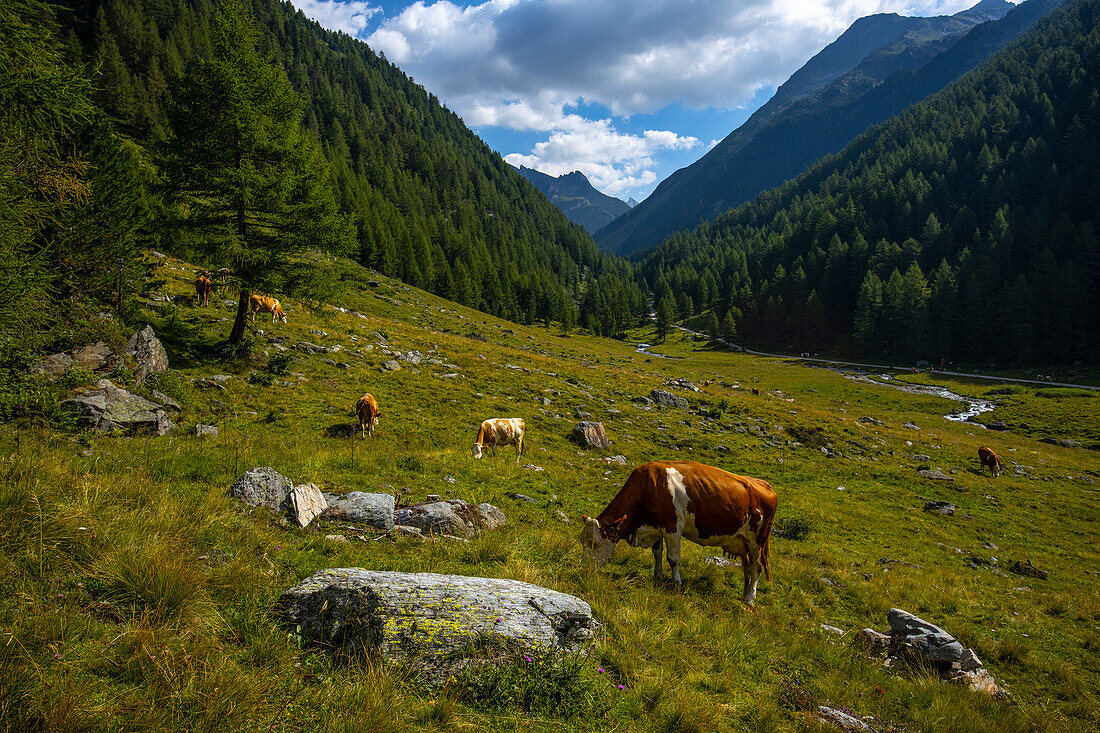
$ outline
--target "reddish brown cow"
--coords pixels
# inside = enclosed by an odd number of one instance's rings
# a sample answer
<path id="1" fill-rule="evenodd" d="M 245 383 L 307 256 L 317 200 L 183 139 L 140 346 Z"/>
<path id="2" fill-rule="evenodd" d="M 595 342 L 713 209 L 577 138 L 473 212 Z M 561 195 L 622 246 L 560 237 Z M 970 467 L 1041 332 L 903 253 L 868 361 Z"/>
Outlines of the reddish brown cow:
<path id="1" fill-rule="evenodd" d="M 682 584 L 679 570 L 681 541 L 685 538 L 701 545 L 721 547 L 727 556 L 740 556 L 744 573 L 744 602 L 753 604 L 761 569 L 770 582 L 769 553 L 770 533 L 777 504 L 777 496 L 769 483 L 759 479 L 729 473 L 721 469 L 694 462 L 647 462 L 633 471 L 622 488 L 597 518 L 586 517 L 581 539 L 601 566 L 605 563 L 619 540 L 625 540 L 633 546 L 651 548 L 654 556 L 654 578 L 659 581 L 664 575 L 660 545 L 665 544 L 674 582 Z"/>
<path id="2" fill-rule="evenodd" d="M 355 411 L 359 419 L 360 426 L 364 440 L 369 435 L 373 436 L 373 430 L 376 424 L 380 412 L 378 404 L 375 398 L 369 392 L 358 399 L 355 406 Z"/>
<path id="3" fill-rule="evenodd" d="M 978 449 L 978 455 L 980 463 L 980 471 L 984 471 L 984 467 L 988 466 L 993 476 L 998 476 L 1001 471 L 1001 467 L 999 457 L 992 449 L 983 446 Z"/>
<path id="4" fill-rule="evenodd" d="M 209 298 L 212 291 L 212 282 L 208 273 L 203 272 L 198 275 L 195 283 L 196 293 L 199 300 L 199 305 L 204 307 L 208 305 Z"/>
<path id="5" fill-rule="evenodd" d="M 281 319 L 282 323 L 287 323 L 287 318 L 278 300 L 269 296 L 264 296 L 257 294 L 251 294 L 250 299 L 249 310 L 250 310 L 252 322 L 255 322 L 256 313 L 260 311 L 269 312 L 272 314 L 272 324 Z"/>

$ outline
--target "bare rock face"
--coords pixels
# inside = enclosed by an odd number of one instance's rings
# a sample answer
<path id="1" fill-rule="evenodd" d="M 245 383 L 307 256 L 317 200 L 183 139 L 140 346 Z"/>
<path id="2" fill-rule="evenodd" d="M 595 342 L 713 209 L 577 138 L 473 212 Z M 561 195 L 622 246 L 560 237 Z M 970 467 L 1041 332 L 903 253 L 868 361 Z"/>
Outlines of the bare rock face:
<path id="1" fill-rule="evenodd" d="M 72 355 L 72 367 L 95 372 L 112 366 L 119 361 L 105 342 L 98 342 L 73 350 Z"/>
<path id="2" fill-rule="evenodd" d="M 354 654 L 377 652 L 388 658 L 438 659 L 482 638 L 514 642 L 529 649 L 577 649 L 592 637 L 599 625 L 592 617 L 591 606 L 576 597 L 519 581 L 424 573 L 375 572 L 357 567 L 321 570 L 281 595 L 275 611 L 289 626 L 300 626 L 302 636 L 312 643 Z"/>
<path id="3" fill-rule="evenodd" d="M 103 432 L 119 430 L 131 433 L 149 433 L 163 436 L 176 427 L 160 406 L 115 385 L 108 380 L 103 379 L 96 383 L 96 389 L 82 392 L 59 403 L 75 412 L 80 423 Z"/>
<path id="4" fill-rule="evenodd" d="M 321 514 L 327 507 L 327 503 L 320 489 L 313 483 L 295 486 L 289 494 L 289 510 L 291 519 L 300 527 L 305 527 L 315 518 Z"/>
<path id="5" fill-rule="evenodd" d="M 603 449 L 609 447 L 611 443 L 606 434 L 603 424 L 599 422 L 585 421 L 581 421 L 575 425 L 571 434 L 571 440 L 582 447 Z"/>
<path id="6" fill-rule="evenodd" d="M 322 518 L 359 523 L 381 530 L 388 531 L 394 527 L 395 500 L 393 495 L 378 493 L 368 493 L 355 491 L 339 497 L 327 494 L 327 507 Z"/>
<path id="7" fill-rule="evenodd" d="M 855 633 L 851 644 L 858 647 L 866 653 L 870 655 L 876 655 L 887 652 L 891 645 L 891 639 L 890 635 L 881 633 L 869 628 L 865 628 Z"/>
<path id="8" fill-rule="evenodd" d="M 150 325 L 146 325 L 143 329 L 131 336 L 125 351 L 134 359 L 136 383 L 141 384 L 149 374 L 166 372 L 169 366 L 167 354 L 161 343 Z"/>
<path id="9" fill-rule="evenodd" d="M 287 508 L 290 493 L 293 488 L 293 482 L 270 467 L 256 467 L 246 472 L 232 484 L 228 492 L 229 496 L 237 498 L 254 507 L 266 506 L 278 512 L 282 512 Z"/>

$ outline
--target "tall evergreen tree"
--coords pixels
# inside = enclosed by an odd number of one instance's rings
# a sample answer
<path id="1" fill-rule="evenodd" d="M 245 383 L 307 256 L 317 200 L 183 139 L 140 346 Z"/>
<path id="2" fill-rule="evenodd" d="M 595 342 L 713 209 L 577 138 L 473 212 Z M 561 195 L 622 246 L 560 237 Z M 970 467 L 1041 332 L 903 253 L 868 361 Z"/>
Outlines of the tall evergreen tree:
<path id="1" fill-rule="evenodd" d="M 239 285 L 238 311 L 228 341 L 238 344 L 244 337 L 250 294 L 255 290 L 274 288 L 289 273 L 295 256 L 318 246 L 338 251 L 351 245 L 351 228 L 338 214 L 328 178 L 328 168 L 313 137 L 301 127 L 303 104 L 281 68 L 259 54 L 255 24 L 239 0 L 225 0 L 213 18 L 211 58 L 195 60 L 173 90 L 173 102 L 169 109 L 171 136 L 162 151 L 168 197 L 179 207 L 177 225 L 196 236 L 197 242 L 212 261 L 225 262 Z"/>

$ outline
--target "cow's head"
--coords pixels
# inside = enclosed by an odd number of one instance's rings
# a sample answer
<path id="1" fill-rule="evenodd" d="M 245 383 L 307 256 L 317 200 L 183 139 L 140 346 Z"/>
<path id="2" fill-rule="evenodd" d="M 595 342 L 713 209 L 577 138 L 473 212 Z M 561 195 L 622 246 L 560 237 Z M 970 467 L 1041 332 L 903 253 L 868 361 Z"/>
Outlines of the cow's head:
<path id="1" fill-rule="evenodd" d="M 584 523 L 580 538 L 582 545 L 591 550 L 594 559 L 598 565 L 603 566 L 609 559 L 617 543 L 622 528 L 626 520 L 626 515 L 604 527 L 597 519 L 583 515 Z"/>
<path id="2" fill-rule="evenodd" d="M 283 324 L 287 323 L 287 318 L 279 302 L 277 300 L 274 305 L 273 315 L 281 320 Z"/>
<path id="3" fill-rule="evenodd" d="M 482 458 L 483 452 L 483 446 L 478 443 L 474 443 L 472 450 L 472 454 L 475 459 L 479 459 Z"/>

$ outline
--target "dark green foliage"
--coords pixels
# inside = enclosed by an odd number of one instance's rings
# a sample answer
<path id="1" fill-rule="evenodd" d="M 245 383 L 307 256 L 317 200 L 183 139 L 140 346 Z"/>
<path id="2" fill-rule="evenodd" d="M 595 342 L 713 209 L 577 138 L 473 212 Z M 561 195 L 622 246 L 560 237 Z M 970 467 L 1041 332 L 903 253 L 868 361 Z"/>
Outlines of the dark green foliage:
<path id="1" fill-rule="evenodd" d="M 812 532 L 814 527 L 812 521 L 806 518 L 800 517 L 781 516 L 774 521 L 773 530 L 773 534 L 785 539 L 796 540 L 800 540 L 804 539 Z"/>
<path id="2" fill-rule="evenodd" d="M 641 269 L 649 281 L 667 281 L 675 292 L 694 292 L 702 280 L 723 283 L 718 306 L 740 309 L 737 328 L 743 338 L 770 348 L 801 350 L 827 347 L 902 360 L 994 360 L 1001 363 L 1062 362 L 1100 357 L 1100 331 L 1095 294 L 1100 283 L 1100 246 L 1096 231 L 1096 201 L 1100 199 L 1100 93 L 1095 60 L 1100 44 L 1096 21 L 1100 6 L 1095 0 L 1081 0 L 1051 14 L 1013 45 L 942 92 L 864 134 L 837 155 L 821 161 L 798 178 L 689 233 L 675 235 L 645 258 Z"/>
<path id="3" fill-rule="evenodd" d="M 302 102 L 289 83 L 283 70 L 261 57 L 257 49 L 258 30 L 240 2 L 228 0 L 221 5 L 212 22 L 212 56 L 194 60 L 173 88 L 168 114 L 171 135 L 163 149 L 162 163 L 169 201 L 178 207 L 178 227 L 192 234 L 208 260 L 226 263 L 240 288 L 237 314 L 229 341 L 237 344 L 243 339 L 251 292 L 272 290 L 287 273 L 293 257 L 312 247 L 340 251 L 350 248 L 351 232 L 344 217 L 338 217 L 325 166 L 315 141 L 301 126 Z"/>
<path id="4" fill-rule="evenodd" d="M 632 326 L 641 311 L 642 291 L 634 284 L 629 264 L 601 253 L 587 233 L 558 210 L 431 95 L 356 38 L 326 30 L 277 0 L 244 0 L 244 6 L 257 21 L 259 50 L 283 70 L 293 90 L 303 98 L 302 122 L 327 161 L 338 210 L 349 218 L 361 262 L 375 270 L 492 314 L 523 322 L 567 320 L 567 311 L 593 291 L 594 312 L 586 316 L 582 305 L 581 325 L 605 334 L 621 334 L 624 313 Z M 209 65 L 217 47 L 212 4 L 203 0 L 109 0 L 97 5 L 69 1 L 71 26 L 86 61 L 100 66 L 98 102 L 143 144 L 162 138 L 170 122 L 165 91 L 173 78 Z M 228 91 L 208 74 L 176 88 L 193 98 L 202 90 L 217 94 Z M 304 284 L 292 276 L 264 284 L 271 289 L 296 289 Z M 219 267 L 229 263 L 209 246 L 203 258 Z M 192 253 L 191 243 L 174 239 L 167 245 L 183 255 Z"/>

